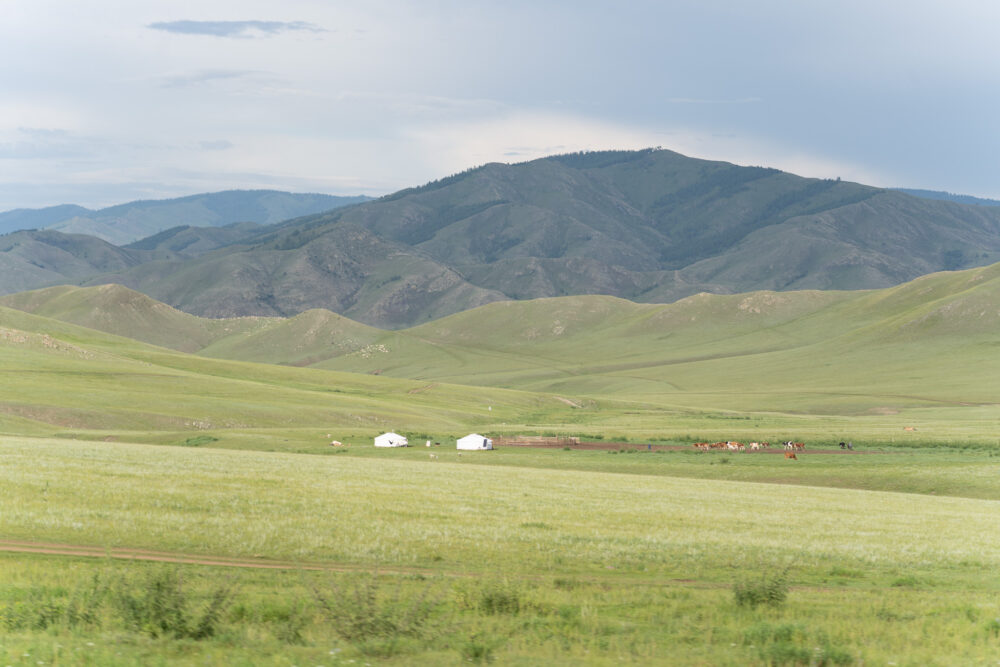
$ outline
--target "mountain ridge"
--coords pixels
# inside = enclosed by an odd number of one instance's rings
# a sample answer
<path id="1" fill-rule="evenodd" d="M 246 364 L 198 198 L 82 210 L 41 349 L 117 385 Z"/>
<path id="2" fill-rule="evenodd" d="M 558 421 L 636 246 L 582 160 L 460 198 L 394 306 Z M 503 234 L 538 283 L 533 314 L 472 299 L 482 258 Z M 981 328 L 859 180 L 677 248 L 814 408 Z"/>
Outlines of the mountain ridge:
<path id="1" fill-rule="evenodd" d="M 231 190 L 166 199 L 137 200 L 94 210 L 74 205 L 62 205 L 37 209 L 18 209 L 0 213 L 0 233 L 42 228 L 69 233 L 89 234 L 117 245 L 128 244 L 181 224 L 189 226 L 223 226 L 235 223 L 251 222 L 268 224 L 370 200 L 367 196 L 344 197 L 314 193 L 295 193 L 260 189 L 256 190 Z"/>
<path id="2" fill-rule="evenodd" d="M 1000 209 L 916 198 L 902 193 L 838 180 L 808 179 L 772 169 L 691 158 L 661 149 L 559 155 L 512 165 L 491 163 L 364 203 L 214 239 L 191 227 L 133 244 L 130 248 L 156 248 L 155 257 L 72 281 L 82 284 L 121 283 L 187 312 L 208 317 L 291 315 L 321 307 L 380 328 L 402 329 L 491 302 L 582 294 L 605 294 L 642 302 L 668 303 L 699 292 L 736 293 L 758 290 L 867 289 L 896 285 L 926 273 L 985 265 L 1000 260 Z"/>

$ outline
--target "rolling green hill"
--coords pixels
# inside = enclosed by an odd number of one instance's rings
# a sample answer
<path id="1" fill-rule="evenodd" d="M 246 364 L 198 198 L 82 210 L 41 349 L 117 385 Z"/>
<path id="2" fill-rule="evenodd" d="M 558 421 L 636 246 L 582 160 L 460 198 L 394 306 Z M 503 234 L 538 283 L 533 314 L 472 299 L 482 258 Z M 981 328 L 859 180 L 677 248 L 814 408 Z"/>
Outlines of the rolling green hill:
<path id="1" fill-rule="evenodd" d="M 3 297 L 0 304 L 209 357 L 301 366 L 425 382 L 525 390 L 555 396 L 576 412 L 564 418 L 580 425 L 619 424 L 629 412 L 635 428 L 650 429 L 666 415 L 766 415 L 794 419 L 801 415 L 881 418 L 895 424 L 918 419 L 959 419 L 976 432 L 1000 410 L 1000 266 L 928 275 L 897 287 L 868 291 L 759 292 L 739 295 L 699 294 L 668 305 L 638 304 L 603 295 L 494 303 L 403 331 L 380 331 L 327 311 L 312 310 L 291 318 L 243 318 L 211 320 L 194 317 L 121 287 L 53 288 Z M 525 423 L 513 417 L 505 423 Z"/>
<path id="2" fill-rule="evenodd" d="M 1000 209 L 929 200 L 848 182 L 802 178 L 775 170 L 694 159 L 663 150 L 562 155 L 514 165 L 491 164 L 364 204 L 287 222 L 247 243 L 191 259 L 125 268 L 91 278 L 86 283 L 119 282 L 190 313 L 212 317 L 243 315 L 288 316 L 321 307 L 380 328 L 404 328 L 495 301 L 601 293 L 646 303 L 667 303 L 699 292 L 738 293 L 760 290 L 865 289 L 892 286 L 931 272 L 981 266 L 1000 260 Z"/>
<path id="3" fill-rule="evenodd" d="M 555 419 L 574 411 L 566 402 L 550 396 L 492 388 L 476 388 L 310 369 L 300 369 L 197 357 L 0 306 L 0 372 L 5 377 L 0 390 L 0 433 L 35 435 L 73 432 L 101 436 L 126 432 L 132 440 L 181 443 L 205 433 L 230 434 L 224 445 L 253 449 L 261 439 L 271 443 L 308 441 L 313 447 L 326 445 L 328 432 L 369 434 L 390 429 L 465 432 L 480 429 L 500 418 L 514 424 L 539 413 Z"/>

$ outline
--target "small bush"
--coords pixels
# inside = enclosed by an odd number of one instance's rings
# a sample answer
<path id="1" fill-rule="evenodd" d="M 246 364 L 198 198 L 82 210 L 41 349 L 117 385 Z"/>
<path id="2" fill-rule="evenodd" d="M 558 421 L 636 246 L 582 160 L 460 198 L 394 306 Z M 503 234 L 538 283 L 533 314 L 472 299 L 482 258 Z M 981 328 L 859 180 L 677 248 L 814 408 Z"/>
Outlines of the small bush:
<path id="1" fill-rule="evenodd" d="M 768 645 L 760 651 L 762 657 L 771 665 L 814 665 L 813 658 L 813 652 L 808 648 L 787 642 L 778 642 Z"/>
<path id="2" fill-rule="evenodd" d="M 845 649 L 828 645 L 825 645 L 819 650 L 814 658 L 814 663 L 819 667 L 825 667 L 828 665 L 850 665 L 856 662 L 854 655 Z"/>
<path id="3" fill-rule="evenodd" d="M 126 624 L 155 638 L 161 636 L 199 640 L 211 637 L 215 634 L 223 614 L 232 602 L 233 588 L 227 583 L 212 592 L 207 603 L 200 611 L 194 611 L 192 598 L 185 589 L 179 572 L 175 569 L 161 568 L 149 572 L 144 581 L 136 583 L 123 577 L 120 581 L 113 597 L 114 608 Z"/>
<path id="4" fill-rule="evenodd" d="M 798 638 L 804 638 L 804 632 L 801 626 L 790 624 L 772 625 L 768 623 L 760 623 L 748 629 L 744 635 L 744 644 L 761 645 L 771 642 L 791 642 Z"/>
<path id="5" fill-rule="evenodd" d="M 556 589 L 563 590 L 574 590 L 579 587 L 579 582 L 573 579 L 561 578 L 556 577 L 553 581 L 553 584 Z"/>
<path id="6" fill-rule="evenodd" d="M 891 582 L 891 587 L 914 587 L 919 584 L 919 580 L 914 576 L 910 575 L 906 575 L 896 579 Z"/>
<path id="7" fill-rule="evenodd" d="M 218 438 L 206 435 L 200 435 L 185 439 L 181 446 L 192 447 L 197 447 L 214 442 L 218 441 Z"/>
<path id="8" fill-rule="evenodd" d="M 95 575 L 88 585 L 80 586 L 67 596 L 67 590 L 32 589 L 25 598 L 12 603 L 0 609 L 0 626 L 10 630 L 30 629 L 35 630 L 45 630 L 51 627 L 75 628 L 80 627 L 96 627 L 100 625 L 101 618 L 99 612 L 105 601 L 108 587 L 101 577 Z"/>
<path id="9" fill-rule="evenodd" d="M 738 606 L 743 607 L 755 608 L 760 605 L 775 607 L 783 605 L 787 598 L 789 587 L 787 580 L 787 569 L 776 572 L 761 568 L 760 578 L 755 580 L 738 580 L 733 587 L 734 600 Z"/>
<path id="10" fill-rule="evenodd" d="M 495 658 L 495 651 L 505 643 L 505 638 L 486 635 L 482 633 L 475 633 L 467 639 L 461 647 L 460 652 L 464 660 L 475 663 L 485 663 L 492 662 Z"/>
<path id="11" fill-rule="evenodd" d="M 482 612 L 489 615 L 517 615 L 526 606 L 522 601 L 521 593 L 517 588 L 508 582 L 493 582 L 484 586 L 481 590 L 477 607 Z"/>
<path id="12" fill-rule="evenodd" d="M 397 639 L 402 637 L 423 638 L 433 633 L 432 620 L 440 605 L 439 601 L 431 596 L 433 585 L 428 583 L 416 596 L 408 599 L 403 596 L 400 584 L 391 594 L 385 593 L 380 576 L 376 573 L 363 577 L 350 586 L 342 585 L 331 579 L 329 591 L 324 591 L 314 586 L 313 593 L 319 607 L 331 623 L 337 635 L 343 639 L 357 643 L 361 648 L 394 647 L 395 643 L 375 640 Z"/>

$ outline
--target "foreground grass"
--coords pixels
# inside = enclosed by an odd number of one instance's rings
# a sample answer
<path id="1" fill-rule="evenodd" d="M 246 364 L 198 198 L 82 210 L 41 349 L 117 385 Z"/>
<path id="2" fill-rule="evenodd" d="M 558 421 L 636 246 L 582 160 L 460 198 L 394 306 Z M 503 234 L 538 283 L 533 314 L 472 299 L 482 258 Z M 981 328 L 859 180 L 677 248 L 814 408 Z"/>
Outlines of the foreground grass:
<path id="1" fill-rule="evenodd" d="M 339 571 L 226 571 L 208 566 L 148 564 L 23 554 L 0 554 L 0 618 L 5 625 L 0 654 L 7 664 L 123 664 L 227 662 L 231 664 L 345 664 L 349 661 L 454 664 L 495 659 L 506 664 L 592 664 L 668 662 L 684 664 L 991 664 L 1000 649 L 1000 534 L 995 500 L 686 478 L 640 472 L 671 460 L 670 455 L 593 452 L 512 452 L 511 465 L 476 465 L 471 455 L 433 461 L 422 451 L 316 456 L 18 438 L 0 440 L 0 534 L 2 538 L 164 550 L 207 555 L 280 558 L 308 565 L 329 564 Z M 163 572 L 179 574 L 193 619 L 222 584 L 234 591 L 211 636 L 197 639 L 149 631 L 121 611 L 116 585 L 141 598 Z M 787 575 L 788 599 L 782 606 L 749 608 L 735 603 L 734 582 Z M 397 630 L 353 634 L 335 600 L 369 600 L 369 610 Z M 871 485 L 872 456 L 827 457 L 843 477 Z M 635 468 L 625 474 L 557 468 L 556 456 L 597 467 L 601 460 Z M 922 459 L 926 471 L 947 468 L 950 454 L 933 453 Z M 65 611 L 84 598 L 93 602 L 87 621 Z M 416 629 L 412 610 L 425 602 L 431 605 Z M 994 464 L 986 457 L 971 461 L 985 475 Z M 738 464 L 704 464 L 697 460 L 690 464 L 733 471 Z M 694 455 L 678 455 L 671 465 L 684 466 Z M 746 467 L 769 465 L 762 456 Z M 382 571 L 371 589 L 371 572 Z"/>
<path id="2" fill-rule="evenodd" d="M 892 576 L 900 569 L 931 567 L 941 563 L 972 575 L 980 568 L 1000 567 L 1000 531 L 996 531 L 997 502 L 924 495 L 916 508 L 913 495 L 852 490 L 564 470 L 472 465 L 462 458 L 455 461 L 402 460 L 391 452 L 369 459 L 346 456 L 325 457 L 25 439 L 3 440 L 0 532 L 3 536 L 104 546 L 148 547 L 198 553 L 427 567 L 472 572 L 555 569 L 568 575 L 615 571 L 640 575 L 715 578 L 748 559 L 794 559 L 797 565 L 820 568 L 831 561 Z M 505 547 L 482 552 L 486 544 L 501 544 Z"/>
<path id="3" fill-rule="evenodd" d="M 229 572 L 206 567 L 53 560 L 45 557 L 16 557 L 0 555 L 0 622 L 4 627 L 0 656 L 6 664 L 277 664 L 464 664 L 496 661 L 505 664 L 702 664 L 725 665 L 774 664 L 858 664 L 947 665 L 991 664 L 1000 643 L 995 630 L 998 607 L 995 597 L 986 592 L 922 590 L 911 585 L 884 588 L 830 585 L 820 588 L 793 587 L 784 606 L 750 608 L 736 605 L 730 587 L 676 582 L 633 584 L 608 578 L 599 582 L 543 574 L 526 582 L 516 576 L 467 579 L 360 574 L 322 574 L 298 572 Z M 150 583 L 174 578 L 183 582 L 181 601 L 196 616 L 223 582 L 234 592 L 208 637 L 198 640 L 175 637 L 170 629 L 154 633 L 130 622 L 115 599 L 124 584 L 133 599 L 151 593 Z M 337 591 L 349 598 L 374 589 L 376 602 L 361 606 L 387 625 L 358 636 L 359 625 L 329 599 Z M 87 619 L 75 618 L 65 612 L 77 599 L 103 585 L 103 591 L 89 600 Z M 840 578 L 853 576 L 839 568 Z"/>

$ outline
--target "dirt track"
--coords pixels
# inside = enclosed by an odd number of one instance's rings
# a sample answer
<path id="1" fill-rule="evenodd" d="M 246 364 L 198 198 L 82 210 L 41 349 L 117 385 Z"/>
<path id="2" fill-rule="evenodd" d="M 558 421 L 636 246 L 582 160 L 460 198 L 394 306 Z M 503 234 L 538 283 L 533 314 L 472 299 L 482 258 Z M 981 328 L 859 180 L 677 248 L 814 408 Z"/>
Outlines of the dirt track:
<path id="1" fill-rule="evenodd" d="M 325 563 L 287 561 L 261 558 L 248 559 L 219 556 L 210 556 L 151 550 L 123 548 L 105 548 L 92 546 L 0 539 L 0 552 L 28 553 L 52 555 L 117 559 L 242 568 L 327 571 L 347 572 L 360 571 L 371 571 L 371 566 Z M 418 568 L 380 568 L 381 572 L 397 574 L 430 573 L 435 571 Z"/>

